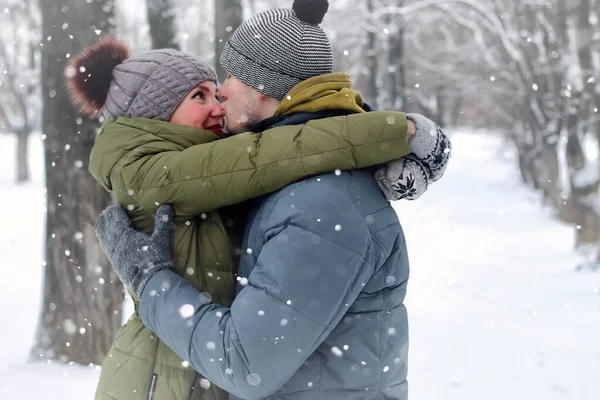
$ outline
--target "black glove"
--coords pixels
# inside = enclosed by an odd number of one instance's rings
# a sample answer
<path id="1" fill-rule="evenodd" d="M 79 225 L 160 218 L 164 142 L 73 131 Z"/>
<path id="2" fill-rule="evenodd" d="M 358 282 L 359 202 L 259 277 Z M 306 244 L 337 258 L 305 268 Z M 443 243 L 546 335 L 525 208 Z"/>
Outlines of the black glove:
<path id="1" fill-rule="evenodd" d="M 162 270 L 171 268 L 173 264 L 173 257 L 171 244 L 173 221 L 173 208 L 169 205 L 163 205 L 156 211 L 155 228 L 153 234 L 149 235 L 133 229 L 127 213 L 121 206 L 113 205 L 104 210 L 99 217 L 95 227 L 100 244 L 110 261 L 116 274 L 120 279 L 138 298 L 142 295 L 145 285 L 155 274 Z"/>

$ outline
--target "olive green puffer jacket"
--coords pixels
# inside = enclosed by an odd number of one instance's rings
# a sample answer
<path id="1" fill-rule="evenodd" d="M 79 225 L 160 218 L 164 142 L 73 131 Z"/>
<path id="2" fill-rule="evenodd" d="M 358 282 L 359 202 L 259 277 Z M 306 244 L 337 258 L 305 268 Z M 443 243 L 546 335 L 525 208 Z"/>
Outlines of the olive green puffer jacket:
<path id="1" fill-rule="evenodd" d="M 237 265 L 235 240 L 228 234 L 218 209 L 276 191 L 307 176 L 339 169 L 351 169 L 368 167 L 402 157 L 410 152 L 406 136 L 407 126 L 405 114 L 396 112 L 372 112 L 312 121 L 305 125 L 280 127 L 256 134 L 246 133 L 219 140 L 219 136 L 211 132 L 142 118 L 122 118 L 105 123 L 92 150 L 89 171 L 108 190 L 112 192 L 117 203 L 127 207 L 129 215 L 135 227 L 146 232 L 152 232 L 155 211 L 160 204 L 167 203 L 174 205 L 176 227 L 174 235 L 174 248 L 176 272 L 210 295 L 215 302 L 229 306 L 233 300 Z M 97 400 L 148 400 L 228 399 L 227 393 L 203 379 L 146 328 L 136 312 L 120 330 L 104 362 L 96 396 Z M 210 360 L 218 364 L 224 360 Z"/>

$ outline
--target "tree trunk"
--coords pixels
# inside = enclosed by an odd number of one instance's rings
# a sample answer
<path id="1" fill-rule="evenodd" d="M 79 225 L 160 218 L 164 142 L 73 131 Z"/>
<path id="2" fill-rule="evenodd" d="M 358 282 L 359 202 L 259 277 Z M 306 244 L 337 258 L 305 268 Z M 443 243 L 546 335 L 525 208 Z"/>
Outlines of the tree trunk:
<path id="1" fill-rule="evenodd" d="M 378 79 L 379 67 L 377 49 L 377 34 L 375 30 L 375 26 L 371 26 L 367 33 L 367 47 L 366 51 L 367 57 L 367 63 L 369 86 L 370 101 L 369 102 L 374 109 L 379 109 L 379 98 Z M 367 9 L 369 18 L 373 18 L 374 9 L 373 0 L 367 0 Z"/>
<path id="2" fill-rule="evenodd" d="M 173 2 L 172 0 L 147 0 L 147 11 L 150 34 L 153 49 L 160 49 L 167 48 L 180 50 L 180 46 L 177 37 L 176 17 Z"/>
<path id="3" fill-rule="evenodd" d="M 571 224 L 575 224 L 577 220 L 577 202 L 573 194 L 570 182 L 561 182 L 561 188 L 565 191 L 560 194 L 560 202 L 558 208 L 558 218 L 563 221 Z M 569 169 L 567 151 L 565 142 L 563 138 L 568 136 L 564 119 L 560 119 L 557 129 L 559 133 L 559 138 L 556 149 L 557 149 L 557 156 L 559 175 L 561 176 L 558 178 L 562 180 L 569 175 Z"/>
<path id="4" fill-rule="evenodd" d="M 597 200 L 598 182 L 580 182 L 576 179 L 580 171 L 584 169 L 587 162 L 581 141 L 581 137 L 577 125 L 579 113 L 574 111 L 579 109 L 579 105 L 581 101 L 580 94 L 573 99 L 571 110 L 574 110 L 566 118 L 567 129 L 569 133 L 569 140 L 567 143 L 567 158 L 570 171 L 572 194 L 575 204 L 574 206 L 576 211 L 575 216 L 577 226 L 576 235 L 576 248 L 588 244 L 594 244 L 600 242 L 600 218 L 596 212 L 596 204 Z"/>
<path id="5" fill-rule="evenodd" d="M 526 156 L 528 170 L 531 171 L 532 180 L 534 189 L 538 190 L 542 189 L 542 185 L 540 177 L 541 168 L 540 165 L 541 164 L 539 151 L 536 147 L 532 147 L 530 151 Z"/>
<path id="6" fill-rule="evenodd" d="M 519 149 L 518 154 L 518 163 L 521 179 L 523 184 L 529 185 L 533 184 L 533 179 L 531 175 L 531 172 L 528 167 L 526 160 L 526 153 L 528 152 Z"/>
<path id="7" fill-rule="evenodd" d="M 577 222 L 577 204 L 575 200 L 572 196 L 568 196 L 567 198 L 563 199 L 558 211 L 558 218 L 562 221 L 567 223 L 574 224 Z"/>
<path id="8" fill-rule="evenodd" d="M 595 190 L 586 195 L 580 194 L 577 200 L 576 206 L 576 222 L 577 226 L 576 235 L 576 247 L 579 247 L 590 244 L 597 244 L 600 240 L 600 219 L 596 211 L 595 203 L 597 202 Z"/>
<path id="9" fill-rule="evenodd" d="M 29 132 L 24 131 L 16 134 L 17 138 L 16 161 L 16 179 L 18 183 L 25 182 L 29 180 L 28 156 L 28 144 Z"/>
<path id="10" fill-rule="evenodd" d="M 559 187 L 559 181 L 558 158 L 557 147 L 556 143 L 545 143 L 545 144 L 542 150 L 541 159 L 542 168 L 541 169 L 542 176 L 540 178 L 543 194 L 545 204 L 551 204 L 556 211 L 560 208 L 561 194 Z"/>
<path id="11" fill-rule="evenodd" d="M 590 0 L 580 0 L 577 10 L 577 33 L 576 37 L 577 53 L 582 74 L 581 75 L 583 87 L 574 99 L 577 112 L 574 116 L 574 123 L 577 133 L 581 135 L 592 135 L 598 138 L 598 134 L 595 130 L 597 123 L 588 124 L 588 119 L 593 116 L 589 112 L 593 107 L 595 83 L 593 83 L 594 71 L 592 48 L 593 36 L 593 27 L 590 23 L 589 17 L 592 12 Z M 598 207 L 597 193 L 600 182 L 597 177 L 595 182 L 590 182 L 584 187 L 578 188 L 577 205 L 577 244 L 597 244 L 600 240 L 600 216 L 597 211 Z M 583 154 L 582 157 L 584 165 L 590 162 Z"/>
<path id="12" fill-rule="evenodd" d="M 219 60 L 227 41 L 236 29 L 241 25 L 243 17 L 243 10 L 241 0 L 215 0 L 215 65 L 218 75 L 219 81 L 223 82 L 227 74 L 220 64 Z"/>
<path id="13" fill-rule="evenodd" d="M 113 9 L 113 0 L 97 0 L 91 3 L 78 0 L 41 1 L 43 36 L 52 40 L 44 40 L 42 51 L 42 94 L 43 100 L 42 125 L 44 135 L 47 201 L 45 265 L 43 303 L 34 346 L 31 353 L 33 358 L 75 362 L 84 365 L 101 363 L 121 324 L 123 291 L 96 239 L 94 225 L 100 211 L 111 203 L 110 197 L 87 172 L 89 154 L 98 126 L 97 122 L 82 118 L 70 104 L 65 90 L 64 69 L 67 54 L 74 54 L 98 40 L 99 34 L 110 32 Z M 61 28 L 67 22 L 69 29 Z"/>
<path id="14" fill-rule="evenodd" d="M 406 82 L 405 78 L 406 72 L 406 64 L 404 36 L 404 24 L 397 22 L 394 24 L 400 26 L 397 31 L 391 32 L 388 36 L 388 54 L 389 80 L 389 95 L 390 99 L 389 103 L 392 110 L 404 110 L 406 103 Z M 404 0 L 398 0 L 394 5 L 399 8 L 403 6 Z M 441 121 L 435 121 L 436 123 L 441 124 Z M 388 22 L 388 26 L 392 25 Z"/>

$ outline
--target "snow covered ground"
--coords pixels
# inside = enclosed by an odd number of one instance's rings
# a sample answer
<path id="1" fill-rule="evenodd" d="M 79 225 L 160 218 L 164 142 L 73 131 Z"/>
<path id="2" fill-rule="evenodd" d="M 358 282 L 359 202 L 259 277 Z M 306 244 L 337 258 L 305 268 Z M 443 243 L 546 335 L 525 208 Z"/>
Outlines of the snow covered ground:
<path id="1" fill-rule="evenodd" d="M 446 176 L 418 201 L 398 203 L 396 207 L 408 237 L 412 271 L 408 300 L 411 328 L 410 368 L 409 373 L 411 399 L 422 400 L 500 400 L 560 399 L 591 400 L 600 397 L 600 273 L 575 272 L 574 266 L 583 259 L 573 252 L 573 229 L 552 220 L 548 211 L 540 208 L 538 196 L 520 185 L 512 154 L 499 139 L 489 135 L 457 133 L 453 136 L 454 156 Z M 28 363 L 27 359 L 39 311 L 42 276 L 44 205 L 43 178 L 43 155 L 39 136 L 31 139 L 32 182 L 21 186 L 13 184 L 14 142 L 11 137 L 0 136 L 0 222 L 0 263 L 5 277 L 0 282 L 0 400 L 27 400 L 41 398 L 48 400 L 92 399 L 98 374 L 97 368 L 62 364 Z"/>
<path id="2" fill-rule="evenodd" d="M 572 251 L 574 239 L 573 228 L 550 219 L 550 210 L 541 209 L 538 195 L 521 185 L 512 153 L 501 140 L 484 135 L 453 135 L 453 156 L 447 174 L 418 201 L 410 204 L 398 204 L 397 209 L 409 240 L 411 271 L 408 300 L 411 334 L 409 378 L 412 399 L 510 400 L 543 399 L 591 400 L 600 398 L 600 273 L 576 272 L 573 267 L 583 259 Z"/>

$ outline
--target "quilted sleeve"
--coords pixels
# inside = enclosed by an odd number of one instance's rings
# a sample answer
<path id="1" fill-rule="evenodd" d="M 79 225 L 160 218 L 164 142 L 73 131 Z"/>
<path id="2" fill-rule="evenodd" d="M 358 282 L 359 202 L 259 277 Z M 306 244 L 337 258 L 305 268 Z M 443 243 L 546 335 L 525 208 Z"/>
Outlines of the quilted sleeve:
<path id="1" fill-rule="evenodd" d="M 171 270 L 163 270 L 151 278 L 142 295 L 140 313 L 145 325 L 195 370 L 224 390 L 247 399 L 262 399 L 272 394 L 285 384 L 336 327 L 374 272 L 374 267 L 368 257 L 372 244 L 369 228 L 349 197 L 327 184 L 314 184 L 279 200 L 271 214 L 266 220 L 266 242 L 248 279 L 248 283 L 238 295 L 230 309 L 212 302 Z M 315 290 L 315 275 L 318 279 L 326 290 Z M 318 269 L 314 276 L 306 272 L 306 266 L 313 266 Z M 340 231 L 332 229 L 335 223 L 340 223 L 346 228 Z M 282 336 L 282 342 L 272 339 Z"/>
<path id="2" fill-rule="evenodd" d="M 386 112 L 382 111 L 335 117 L 311 121 L 305 125 L 277 127 L 257 134 L 245 133 L 209 143 L 196 145 L 176 151 L 168 151 L 154 143 L 140 146 L 129 154 L 121 172 L 128 191 L 145 210 L 155 211 L 160 204 L 168 203 L 174 205 L 177 217 L 190 218 L 226 206 L 239 203 L 280 189 L 303 178 L 325 172 L 369 167 L 402 157 L 410 153 L 407 137 L 406 114 L 398 112 Z"/>

